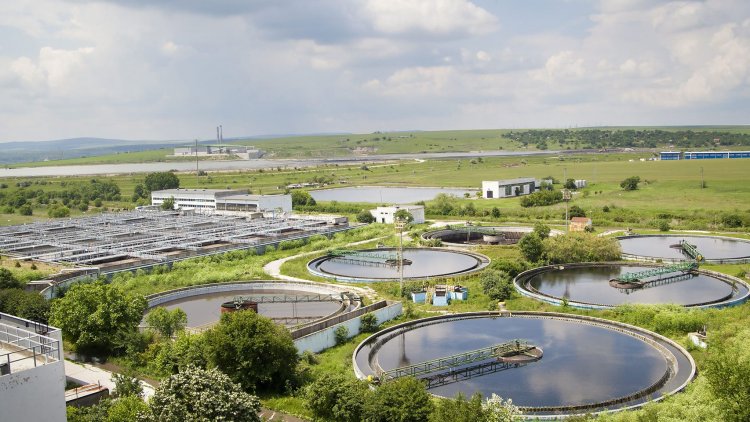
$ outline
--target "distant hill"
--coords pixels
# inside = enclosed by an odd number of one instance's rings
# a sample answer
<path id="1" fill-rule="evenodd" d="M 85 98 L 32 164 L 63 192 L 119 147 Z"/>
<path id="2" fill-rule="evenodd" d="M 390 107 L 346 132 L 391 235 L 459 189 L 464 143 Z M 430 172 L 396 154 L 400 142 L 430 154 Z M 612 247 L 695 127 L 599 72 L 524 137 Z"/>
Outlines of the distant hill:
<path id="1" fill-rule="evenodd" d="M 141 151 L 172 147 L 178 145 L 189 143 L 183 140 L 158 141 L 144 140 L 133 141 L 129 140 L 94 138 L 72 138 L 58 140 L 31 142 L 8 142 L 0 143 L 0 164 L 12 164 L 16 163 L 86 157 L 120 153 Z"/>

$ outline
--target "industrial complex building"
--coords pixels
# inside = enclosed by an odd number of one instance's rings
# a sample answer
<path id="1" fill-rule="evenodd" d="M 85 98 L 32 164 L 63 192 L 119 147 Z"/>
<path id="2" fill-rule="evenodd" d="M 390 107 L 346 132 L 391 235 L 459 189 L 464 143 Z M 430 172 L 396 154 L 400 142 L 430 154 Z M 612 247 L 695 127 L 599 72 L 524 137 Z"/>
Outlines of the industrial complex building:
<path id="1" fill-rule="evenodd" d="M 540 183 L 535 178 L 517 178 L 515 179 L 511 179 L 495 181 L 482 181 L 482 196 L 487 199 L 497 198 L 512 197 L 531 194 L 532 193 L 539 188 Z"/>
<path id="2" fill-rule="evenodd" d="M 183 146 L 174 148 L 174 156 L 197 156 L 236 155 L 242 158 L 250 159 L 259 158 L 263 155 L 263 151 L 257 149 L 252 146 L 234 145 L 230 144 L 221 144 L 217 145 L 209 145 Z"/>
<path id="3" fill-rule="evenodd" d="M 682 159 L 686 160 L 709 159 L 727 159 L 746 158 L 750 158 L 750 151 L 688 151 L 684 152 L 676 151 L 665 151 L 660 153 L 660 160 L 678 160 Z"/>
<path id="4" fill-rule="evenodd" d="M 220 214 L 224 211 L 261 212 L 279 210 L 283 212 L 292 212 L 292 206 L 291 195 L 256 195 L 248 194 L 247 190 L 213 189 L 171 189 L 151 192 L 152 205 L 159 206 L 166 200 L 174 198 L 174 209 L 193 210 L 205 213 L 216 213 Z"/>
<path id="5" fill-rule="evenodd" d="M 390 224 L 394 223 L 396 213 L 400 210 L 406 210 L 412 215 L 414 224 L 424 223 L 425 217 L 424 206 L 418 205 L 392 205 L 394 206 L 378 207 L 369 211 L 374 218 L 376 222 Z"/>
<path id="6" fill-rule="evenodd" d="M 39 421 L 62 422 L 66 421 L 66 401 L 65 394 L 66 380 L 63 356 L 63 345 L 61 331 L 56 328 L 6 314 L 0 312 L 0 419 L 7 421 Z"/>

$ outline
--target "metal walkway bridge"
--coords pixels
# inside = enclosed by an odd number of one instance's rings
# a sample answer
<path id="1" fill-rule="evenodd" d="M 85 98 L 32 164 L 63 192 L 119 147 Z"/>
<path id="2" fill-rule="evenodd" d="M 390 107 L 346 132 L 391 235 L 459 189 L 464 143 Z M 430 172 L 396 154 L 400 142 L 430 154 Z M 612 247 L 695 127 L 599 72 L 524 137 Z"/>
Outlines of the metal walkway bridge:
<path id="1" fill-rule="evenodd" d="M 375 368 L 379 379 L 384 382 L 407 376 L 411 376 L 424 379 L 430 384 L 431 379 L 435 380 L 447 378 L 442 372 L 448 371 L 451 375 L 461 373 L 464 379 L 472 372 L 476 376 L 490 372 L 478 370 L 482 367 L 486 367 L 497 363 L 504 367 L 515 364 L 501 362 L 501 358 L 525 354 L 537 348 L 527 340 L 517 339 L 511 341 L 487 347 L 397 368 L 385 371 L 376 363 Z"/>
<path id="2" fill-rule="evenodd" d="M 694 272 L 699 269 L 699 263 L 705 259 L 695 245 L 689 244 L 686 240 L 682 240 L 675 246 L 680 248 L 691 260 L 688 261 L 637 272 L 630 272 L 622 274 L 610 280 L 610 284 L 614 287 L 621 289 L 630 289 L 641 288 L 647 285 L 655 284 L 662 284 L 667 280 L 671 280 L 684 279 L 684 276 Z M 666 275 L 665 278 L 660 276 Z"/>
<path id="3" fill-rule="evenodd" d="M 238 303 L 249 301 L 257 303 L 290 303 L 313 302 L 340 302 L 346 300 L 358 300 L 358 297 L 354 296 L 350 296 L 344 293 L 339 294 L 313 295 L 257 295 L 235 296 L 232 301 Z"/>
<path id="4" fill-rule="evenodd" d="M 366 251 L 339 249 L 336 249 L 328 251 L 328 256 L 335 260 L 362 265 L 385 266 L 398 267 L 399 255 L 396 251 Z M 403 259 L 403 264 L 407 265 L 411 264 L 411 261 L 407 259 Z"/>

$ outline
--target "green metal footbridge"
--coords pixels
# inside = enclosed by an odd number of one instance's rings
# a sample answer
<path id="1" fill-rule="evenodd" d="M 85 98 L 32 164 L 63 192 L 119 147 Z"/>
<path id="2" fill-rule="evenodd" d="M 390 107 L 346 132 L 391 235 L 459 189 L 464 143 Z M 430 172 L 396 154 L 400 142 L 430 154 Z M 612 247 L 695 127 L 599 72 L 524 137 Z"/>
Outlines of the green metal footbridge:
<path id="1" fill-rule="evenodd" d="M 703 255 L 699 252 L 696 246 L 691 244 L 684 240 L 680 240 L 677 246 L 691 259 L 688 261 L 637 272 L 630 272 L 622 274 L 615 278 L 610 280 L 610 284 L 614 287 L 625 289 L 641 288 L 647 285 L 664 281 L 665 279 L 680 278 L 685 275 L 690 274 L 698 270 L 700 264 L 704 259 Z M 660 277 L 664 275 L 668 277 Z"/>
<path id="2" fill-rule="evenodd" d="M 524 355 L 528 357 L 527 362 L 537 360 L 541 357 L 541 352 L 535 355 L 532 351 L 541 350 L 527 340 L 517 339 L 507 342 L 419 363 L 405 366 L 385 371 L 378 364 L 374 365 L 380 382 L 385 382 L 406 376 L 412 376 L 424 380 L 429 388 L 484 374 L 525 364 L 525 362 L 506 362 L 503 358 L 514 356 Z"/>

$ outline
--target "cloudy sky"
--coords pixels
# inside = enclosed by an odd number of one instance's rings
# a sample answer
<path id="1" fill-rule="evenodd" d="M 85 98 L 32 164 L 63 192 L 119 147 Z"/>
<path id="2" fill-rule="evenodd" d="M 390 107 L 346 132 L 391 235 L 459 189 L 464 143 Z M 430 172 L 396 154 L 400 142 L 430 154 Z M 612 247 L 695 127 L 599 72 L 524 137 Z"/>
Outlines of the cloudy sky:
<path id="1" fill-rule="evenodd" d="M 53 139 L 86 136 L 132 139 L 201 139 L 213 137 L 217 124 L 223 124 L 225 136 L 329 132 L 372 132 L 378 130 L 414 130 L 635 125 L 750 124 L 750 1 L 742 0 L 673 1 L 640 0 L 473 0 L 7 0 L 0 2 L 0 141 Z"/>

